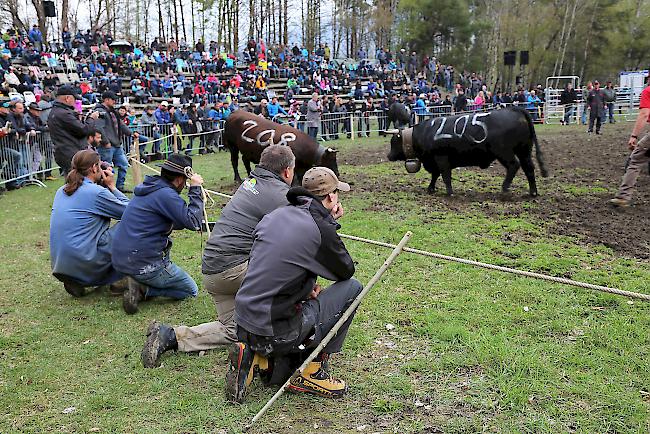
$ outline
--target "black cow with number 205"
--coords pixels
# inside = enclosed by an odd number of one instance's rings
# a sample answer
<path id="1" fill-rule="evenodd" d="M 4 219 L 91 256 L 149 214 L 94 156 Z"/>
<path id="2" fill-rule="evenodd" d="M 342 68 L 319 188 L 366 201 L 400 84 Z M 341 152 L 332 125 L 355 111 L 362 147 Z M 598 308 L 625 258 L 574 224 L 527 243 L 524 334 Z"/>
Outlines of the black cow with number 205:
<path id="1" fill-rule="evenodd" d="M 487 168 L 497 159 L 506 169 L 506 176 L 501 188 L 504 193 L 509 191 L 513 179 L 520 166 L 523 170 L 528 180 L 530 195 L 534 197 L 538 195 L 535 176 L 535 170 L 531 155 L 534 145 L 536 152 L 536 156 L 543 178 L 548 176 L 531 117 L 526 110 L 516 107 L 511 107 L 491 111 L 462 114 L 448 117 L 437 117 L 420 122 L 412 128 L 388 131 L 393 134 L 390 152 L 387 157 L 391 161 L 406 160 L 406 169 L 411 173 L 417 172 L 422 164 L 432 176 L 428 189 L 428 193 L 434 193 L 437 179 L 442 175 L 447 195 L 452 195 L 451 170 L 457 167 L 478 166 L 483 169 Z"/>

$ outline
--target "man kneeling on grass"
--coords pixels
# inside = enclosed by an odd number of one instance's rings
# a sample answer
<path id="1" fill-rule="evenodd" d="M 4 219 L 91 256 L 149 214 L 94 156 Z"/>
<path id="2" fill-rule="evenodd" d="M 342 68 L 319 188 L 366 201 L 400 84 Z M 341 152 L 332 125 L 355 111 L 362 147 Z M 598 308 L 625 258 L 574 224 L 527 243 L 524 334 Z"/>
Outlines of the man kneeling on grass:
<path id="1" fill-rule="evenodd" d="M 121 295 L 126 286 L 123 275 L 114 269 L 111 260 L 111 249 L 114 233 L 119 224 L 110 228 L 111 219 L 120 220 L 129 201 L 116 187 L 112 168 L 106 163 L 101 163 L 99 154 L 92 150 L 83 150 L 76 153 L 72 159 L 71 168 L 66 177 L 66 184 L 57 191 L 53 202 L 50 226 L 50 255 L 53 275 L 64 284 L 65 290 L 74 297 L 85 296 L 85 288 L 111 284 L 111 292 Z"/>
<path id="2" fill-rule="evenodd" d="M 263 218 L 256 227 L 247 273 L 235 299 L 235 318 L 239 342 L 232 344 L 229 350 L 229 365 L 226 381 L 226 398 L 241 403 L 256 371 L 270 384 L 282 384 L 322 340 L 362 290 L 362 284 L 351 278 L 355 270 L 353 261 L 336 231 L 341 227 L 335 220 L 343 216 L 343 209 L 338 199 L 338 191 L 349 191 L 349 185 L 340 181 L 330 169 L 317 167 L 305 172 L 302 187 L 291 188 L 287 194 L 290 205 L 279 208 Z M 309 364 L 302 374 L 291 382 L 290 390 L 328 397 L 341 397 L 348 390 L 345 382 L 332 377 L 327 370 L 329 355 L 340 351 L 353 317 L 351 316 L 313 362 Z M 337 282 L 322 291 L 316 280 L 318 276 Z"/>
<path id="3" fill-rule="evenodd" d="M 126 313 L 131 314 L 138 312 L 138 303 L 148 297 L 164 296 L 179 299 L 197 296 L 198 286 L 189 274 L 172 262 L 169 255 L 173 241 L 168 237 L 174 229 L 200 230 L 203 210 L 203 201 L 200 187 L 204 181 L 200 175 L 194 174 L 189 178 L 190 186 L 188 194 L 189 205 L 180 197 L 192 168 L 192 161 L 190 157 L 173 153 L 161 166 L 161 176 L 147 176 L 142 184 L 135 188 L 133 198 L 126 209 L 115 235 L 112 252 L 114 267 L 128 276 L 128 290 L 124 292 L 123 307 Z"/>

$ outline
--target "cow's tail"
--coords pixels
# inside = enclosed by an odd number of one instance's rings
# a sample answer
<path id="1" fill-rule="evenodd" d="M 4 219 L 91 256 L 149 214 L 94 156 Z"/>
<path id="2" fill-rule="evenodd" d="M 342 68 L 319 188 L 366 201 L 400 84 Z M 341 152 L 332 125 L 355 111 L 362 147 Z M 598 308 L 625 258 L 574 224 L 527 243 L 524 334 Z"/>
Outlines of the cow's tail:
<path id="1" fill-rule="evenodd" d="M 534 125 L 532 118 L 528 110 L 519 107 L 513 106 L 512 108 L 522 113 L 526 118 L 528 125 L 531 139 L 535 147 L 536 157 L 541 173 L 542 177 L 548 177 L 549 173 L 545 165 L 543 153 L 535 132 Z"/>

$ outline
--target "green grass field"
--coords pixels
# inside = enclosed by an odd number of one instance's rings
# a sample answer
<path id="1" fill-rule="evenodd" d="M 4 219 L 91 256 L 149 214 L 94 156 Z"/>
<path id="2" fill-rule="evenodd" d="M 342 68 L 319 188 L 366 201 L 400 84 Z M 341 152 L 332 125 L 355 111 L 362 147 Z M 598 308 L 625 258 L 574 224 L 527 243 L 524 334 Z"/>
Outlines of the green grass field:
<path id="1" fill-rule="evenodd" d="M 333 359 L 334 372 L 350 384 L 350 395 L 337 401 L 285 394 L 252 432 L 383 432 L 533 432 L 649 432 L 650 353 L 650 305 L 621 297 L 444 262 L 403 253 L 360 307 L 342 354 Z M 48 188 L 29 187 L 0 196 L 0 409 L 0 432 L 239 432 L 275 391 L 255 382 L 244 406 L 230 405 L 222 399 L 227 351 L 219 349 L 202 355 L 174 353 L 164 356 L 161 369 L 142 369 L 140 354 L 147 325 L 154 318 L 168 323 L 193 325 L 214 319 L 213 300 L 202 291 L 197 299 L 181 302 L 155 300 L 143 304 L 139 313 L 129 317 L 122 311 L 121 300 L 100 292 L 74 300 L 50 274 L 48 242 L 50 206 L 61 180 L 48 183 Z M 587 248 L 573 238 L 548 235 L 544 222 L 523 214 L 508 214 L 508 202 L 493 202 L 500 215 L 486 214 L 478 203 L 456 213 L 441 205 L 441 196 L 430 198 L 403 187 L 414 181 L 399 162 L 373 165 L 341 165 L 341 178 L 354 183 L 352 192 L 341 197 L 347 213 L 341 221 L 344 233 L 396 243 L 407 230 L 413 230 L 412 247 L 636 291 L 646 291 L 650 277 L 650 263 L 619 256 L 604 247 Z M 228 153 L 195 158 L 195 169 L 205 177 L 207 187 L 230 194 L 234 189 Z M 174 233 L 173 259 L 200 281 L 201 235 L 186 231 Z M 345 243 L 358 264 L 356 277 L 366 283 L 391 251 L 349 240 Z M 462 188 L 497 192 L 502 178 L 476 171 L 464 171 Z M 336 143 L 342 155 L 386 148 L 387 140 L 374 138 Z M 582 187 L 568 185 L 564 192 L 579 201 Z M 514 179 L 517 195 L 526 191 L 522 173 Z M 385 191 L 371 191 L 379 182 L 393 185 Z M 554 134 L 558 129 L 539 127 L 538 134 Z M 208 211 L 216 219 L 223 201 Z M 415 176 L 426 187 L 424 170 Z"/>

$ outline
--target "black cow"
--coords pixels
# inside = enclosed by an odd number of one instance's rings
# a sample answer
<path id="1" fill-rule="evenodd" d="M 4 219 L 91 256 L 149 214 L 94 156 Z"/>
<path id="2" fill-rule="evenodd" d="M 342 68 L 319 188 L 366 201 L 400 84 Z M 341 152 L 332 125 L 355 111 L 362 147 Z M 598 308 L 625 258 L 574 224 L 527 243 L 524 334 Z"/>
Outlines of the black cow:
<path id="1" fill-rule="evenodd" d="M 302 132 L 286 124 L 282 125 L 254 114 L 241 110 L 237 110 L 228 117 L 225 124 L 223 140 L 231 153 L 231 160 L 235 181 L 241 183 L 242 181 L 238 171 L 238 162 L 240 152 L 246 170 L 249 175 L 251 171 L 250 162 L 258 164 L 263 149 L 270 144 L 277 144 L 288 145 L 292 150 L 296 158 L 295 169 L 295 183 L 301 183 L 304 173 L 313 166 L 323 166 L 329 168 L 339 175 L 336 157 L 337 150 L 330 148 L 326 148 L 318 144 L 316 140 Z"/>
<path id="2" fill-rule="evenodd" d="M 406 105 L 399 102 L 395 102 L 390 105 L 387 115 L 387 123 L 386 125 L 387 129 L 391 122 L 392 122 L 395 127 L 399 129 L 407 125 L 411 125 L 412 113 L 410 108 Z"/>
<path id="3" fill-rule="evenodd" d="M 427 192 L 434 193 L 436 181 L 442 174 L 448 196 L 453 194 L 451 182 L 451 169 L 458 167 L 478 166 L 484 169 L 489 167 L 495 159 L 508 169 L 502 187 L 502 192 L 508 192 L 514 177 L 520 165 L 527 177 L 531 196 L 538 196 L 531 152 L 534 144 L 536 151 L 536 156 L 543 178 L 548 176 L 531 117 L 526 110 L 516 107 L 506 108 L 485 113 L 475 113 L 444 117 L 439 117 L 419 123 L 412 128 L 392 132 L 391 149 L 388 157 L 389 161 L 407 160 L 407 171 L 418 172 L 420 163 L 433 175 Z"/>

